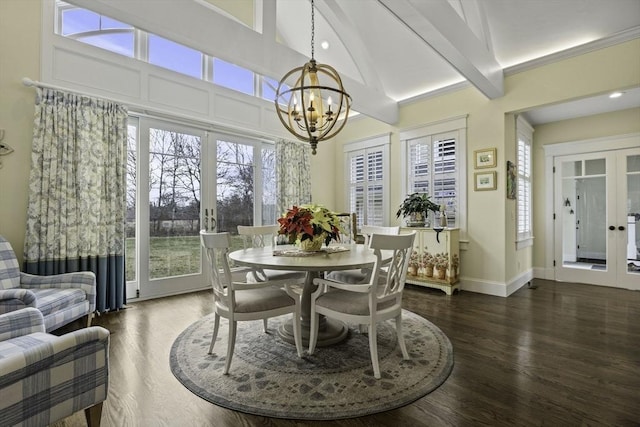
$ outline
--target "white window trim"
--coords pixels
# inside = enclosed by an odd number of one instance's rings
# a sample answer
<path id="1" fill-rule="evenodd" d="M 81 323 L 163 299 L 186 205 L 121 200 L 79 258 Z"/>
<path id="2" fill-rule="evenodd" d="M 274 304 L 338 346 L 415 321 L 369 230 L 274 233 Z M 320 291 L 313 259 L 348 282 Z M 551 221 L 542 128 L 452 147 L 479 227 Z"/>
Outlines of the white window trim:
<path id="1" fill-rule="evenodd" d="M 408 168 L 407 170 L 409 140 L 449 132 L 458 132 L 457 144 L 458 146 L 457 163 L 459 174 L 458 191 L 459 189 L 458 206 L 458 226 L 460 229 L 460 241 L 467 241 L 467 146 L 466 139 L 467 119 L 468 115 L 462 115 L 448 119 L 431 123 L 427 125 L 415 128 L 403 130 L 399 133 L 399 137 L 401 144 L 401 188 L 402 194 L 407 194 L 408 190 Z"/>
<path id="2" fill-rule="evenodd" d="M 390 153 L 391 133 L 385 134 L 347 143 L 343 145 L 344 172 L 344 176 L 347 181 L 347 186 L 349 185 L 348 181 L 350 174 L 350 166 L 348 153 L 363 150 L 370 149 L 378 147 L 382 147 L 383 155 L 383 225 L 390 225 L 390 211 L 389 207 L 390 189 Z M 345 196 L 344 200 L 345 206 L 350 206 L 349 191 L 345 191 Z"/>
<path id="3" fill-rule="evenodd" d="M 518 141 L 521 138 L 528 142 L 530 150 L 530 156 L 529 160 L 530 164 L 529 199 L 529 231 L 526 233 L 518 233 L 518 224 L 519 220 L 518 216 L 519 208 L 519 200 L 516 200 L 516 220 L 515 224 L 516 228 L 516 251 L 528 247 L 533 246 L 534 235 L 533 234 L 533 169 L 533 137 L 534 129 L 522 116 L 518 115 L 516 119 L 516 156 Z"/>

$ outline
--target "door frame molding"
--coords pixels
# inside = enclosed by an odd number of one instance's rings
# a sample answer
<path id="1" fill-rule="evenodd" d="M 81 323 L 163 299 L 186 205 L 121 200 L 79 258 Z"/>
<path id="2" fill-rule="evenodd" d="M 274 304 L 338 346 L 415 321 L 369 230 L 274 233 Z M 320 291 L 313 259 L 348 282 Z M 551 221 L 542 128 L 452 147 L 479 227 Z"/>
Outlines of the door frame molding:
<path id="1" fill-rule="evenodd" d="M 615 151 L 630 148 L 637 148 L 640 144 L 640 133 L 631 133 L 590 139 L 548 144 L 543 146 L 545 158 L 545 251 L 544 279 L 555 280 L 555 268 L 553 264 L 556 258 L 555 253 L 554 208 L 554 191 L 555 179 L 553 170 L 555 157 L 576 154 L 575 155 L 599 152 Z"/>

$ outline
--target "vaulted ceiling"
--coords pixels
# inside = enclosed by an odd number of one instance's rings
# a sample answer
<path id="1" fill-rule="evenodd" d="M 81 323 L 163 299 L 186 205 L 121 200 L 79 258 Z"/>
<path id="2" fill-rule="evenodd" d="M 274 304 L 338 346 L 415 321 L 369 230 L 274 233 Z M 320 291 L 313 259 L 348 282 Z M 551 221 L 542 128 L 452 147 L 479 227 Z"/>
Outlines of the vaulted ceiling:
<path id="1" fill-rule="evenodd" d="M 395 122 L 398 102 L 471 83 L 488 98 L 493 99 L 504 95 L 503 78 L 505 73 L 640 36 L 640 0 L 315 0 L 315 56 L 318 62 L 333 65 L 343 76 L 345 87 L 354 97 L 354 109 L 389 123 Z M 267 38 L 271 36 L 264 30 L 271 27 L 278 42 L 306 57 L 311 56 L 311 1 L 301 0 L 256 0 L 257 10 L 256 21 Z M 540 122 L 636 106 L 640 106 L 640 90 L 630 90 L 619 102 L 592 100 L 573 101 L 570 109 L 556 106 L 531 116 L 532 120 Z M 321 42 L 327 42 L 329 48 L 323 49 Z"/>
<path id="2" fill-rule="evenodd" d="M 498 98 L 504 94 L 503 78 L 511 72 L 640 37 L 640 0 L 315 0 L 315 58 L 336 68 L 342 77 L 345 89 L 353 96 L 353 110 L 388 123 L 396 123 L 400 102 L 472 84 L 489 99 Z M 311 4 L 309 0 L 171 0 L 180 4 L 181 13 L 170 17 L 177 22 L 187 23 L 183 40 L 207 39 L 213 42 L 194 47 L 267 76 L 278 79 L 291 69 L 305 63 L 311 57 Z M 149 8 L 149 0 L 74 0 L 75 4 L 89 3 L 105 12 L 114 8 L 130 11 L 140 17 L 140 24 L 143 29 L 146 21 L 161 18 L 162 1 L 157 8 Z M 627 91 L 625 108 L 640 106 L 640 89 Z M 615 103 L 596 103 L 610 111 L 617 108 Z M 573 102 L 571 109 L 580 115 L 580 103 Z M 543 120 L 550 120 L 552 109 Z M 321 47 L 326 40 L 328 49 Z"/>

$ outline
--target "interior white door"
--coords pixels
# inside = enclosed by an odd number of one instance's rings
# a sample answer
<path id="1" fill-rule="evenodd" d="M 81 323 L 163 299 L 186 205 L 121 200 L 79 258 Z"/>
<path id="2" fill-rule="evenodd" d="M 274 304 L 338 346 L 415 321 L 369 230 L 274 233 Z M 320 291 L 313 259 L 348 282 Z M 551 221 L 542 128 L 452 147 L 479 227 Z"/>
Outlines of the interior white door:
<path id="1" fill-rule="evenodd" d="M 640 290 L 640 148 L 620 151 L 617 158 L 617 173 L 618 209 L 615 223 L 609 224 L 616 229 L 609 231 L 617 235 L 617 260 L 618 282 L 621 287 L 631 289 Z"/>
<path id="2" fill-rule="evenodd" d="M 640 149 L 626 149 L 614 151 L 555 157 L 554 161 L 555 171 L 554 205 L 555 219 L 555 275 L 557 281 L 568 281 L 640 290 L 640 263 L 637 250 L 639 231 L 636 225 L 640 216 Z"/>

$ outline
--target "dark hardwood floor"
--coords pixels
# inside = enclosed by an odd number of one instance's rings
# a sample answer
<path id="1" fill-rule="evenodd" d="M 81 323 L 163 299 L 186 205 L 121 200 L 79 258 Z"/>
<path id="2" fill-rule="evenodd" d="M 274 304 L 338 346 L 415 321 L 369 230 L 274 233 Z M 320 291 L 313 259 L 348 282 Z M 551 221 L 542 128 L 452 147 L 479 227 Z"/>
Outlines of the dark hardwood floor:
<path id="1" fill-rule="evenodd" d="M 128 309 L 99 317 L 93 323 L 111 330 L 109 397 L 104 404 L 102 426 L 394 426 L 640 426 L 640 292 L 577 284 L 534 280 L 535 289 L 524 287 L 508 298 L 494 297 L 464 291 L 449 297 L 440 291 L 411 286 L 405 291 L 405 308 L 424 316 L 443 330 L 452 342 L 455 361 L 453 372 L 444 384 L 429 395 L 406 407 L 373 416 L 330 422 L 307 422 L 267 418 L 235 412 L 211 404 L 191 393 L 174 378 L 169 367 L 169 350 L 174 340 L 186 327 L 211 311 L 211 293 L 202 292 L 130 304 Z M 76 416 L 56 425 L 74 425 L 81 418 Z"/>

